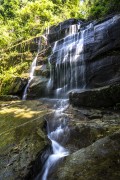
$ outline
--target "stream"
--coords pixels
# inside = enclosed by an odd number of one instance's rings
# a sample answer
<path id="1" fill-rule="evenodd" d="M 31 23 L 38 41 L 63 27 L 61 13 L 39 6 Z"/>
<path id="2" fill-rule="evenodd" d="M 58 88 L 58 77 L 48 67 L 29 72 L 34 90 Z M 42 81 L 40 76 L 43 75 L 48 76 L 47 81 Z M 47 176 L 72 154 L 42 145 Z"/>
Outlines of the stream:
<path id="1" fill-rule="evenodd" d="M 61 40 L 56 41 L 52 46 L 52 52 L 50 56 L 48 58 L 48 62 L 50 69 L 50 77 L 46 87 L 48 92 L 48 96 L 49 98 L 49 93 L 52 89 L 54 93 L 53 94 L 53 98 L 57 98 L 54 102 L 54 114 L 52 118 L 48 120 L 47 121 L 47 136 L 51 143 L 51 153 L 47 154 L 47 151 L 44 157 L 48 156 L 47 160 L 43 163 L 43 167 L 41 172 L 37 176 L 34 180 L 48 180 L 51 173 L 53 172 L 54 168 L 61 159 L 69 155 L 69 150 L 65 148 L 65 145 L 69 137 L 69 129 L 67 125 L 68 118 L 67 117 L 64 112 L 67 108 L 69 104 L 69 103 L 68 99 L 60 99 L 63 98 L 67 98 L 70 90 L 81 88 L 81 89 L 85 88 L 86 85 L 85 80 L 85 73 L 86 65 L 84 61 L 83 50 L 84 52 L 84 41 L 86 34 L 91 28 L 91 24 L 87 26 L 86 30 L 82 29 L 80 34 L 79 31 L 80 27 L 80 23 L 76 24 L 69 27 L 69 31 L 68 36 L 67 36 Z M 31 69 L 30 78 L 24 92 L 23 97 L 24 101 L 27 97 L 27 91 L 34 76 L 34 73 L 36 65 L 37 58 L 40 51 L 41 42 L 39 39 L 38 46 L 38 52 L 32 64 Z M 43 36 L 43 37 L 47 44 L 47 35 L 51 32 L 46 32 L 49 33 Z M 81 58 L 82 65 L 80 67 L 78 66 L 79 58 Z M 53 65 L 54 55 L 56 59 L 55 68 Z M 78 72 L 80 72 L 80 77 L 78 76 Z M 62 47 L 61 45 L 61 41 L 63 41 Z M 48 99 L 45 100 L 48 101 Z"/>
<path id="2" fill-rule="evenodd" d="M 69 129 L 67 125 L 68 118 L 64 112 L 67 108 L 69 104 L 69 103 L 68 99 L 56 99 L 52 100 L 52 99 L 48 101 L 54 101 L 55 105 L 54 106 L 54 110 L 53 117 L 47 121 L 47 135 L 49 139 L 51 142 L 52 153 L 49 155 L 44 165 L 42 170 L 39 175 L 34 179 L 37 180 L 45 180 L 49 179 L 49 174 L 51 174 L 54 170 L 54 168 L 59 161 L 61 159 L 64 157 L 69 155 L 69 150 L 64 147 L 69 137 Z"/>

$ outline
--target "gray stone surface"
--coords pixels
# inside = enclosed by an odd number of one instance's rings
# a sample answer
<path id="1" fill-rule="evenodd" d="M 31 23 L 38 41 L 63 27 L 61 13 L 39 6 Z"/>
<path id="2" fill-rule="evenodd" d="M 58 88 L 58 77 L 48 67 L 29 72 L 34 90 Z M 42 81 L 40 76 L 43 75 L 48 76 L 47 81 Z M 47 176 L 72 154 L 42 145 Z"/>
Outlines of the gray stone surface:
<path id="1" fill-rule="evenodd" d="M 75 106 L 94 107 L 94 108 L 103 107 L 114 107 L 119 105 L 120 99 L 120 84 L 113 84 L 115 85 L 111 85 L 100 88 L 89 90 L 88 88 L 88 90 L 78 91 L 74 92 L 76 91 L 71 92 L 69 96 L 70 100 L 70 103 Z"/>

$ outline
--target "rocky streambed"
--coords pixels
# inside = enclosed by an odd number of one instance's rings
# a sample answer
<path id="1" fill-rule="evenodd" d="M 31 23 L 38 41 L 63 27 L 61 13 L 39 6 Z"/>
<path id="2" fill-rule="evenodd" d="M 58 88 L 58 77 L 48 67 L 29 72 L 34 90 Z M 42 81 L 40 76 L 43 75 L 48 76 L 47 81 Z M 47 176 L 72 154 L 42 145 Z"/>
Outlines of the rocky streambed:
<path id="1" fill-rule="evenodd" d="M 69 134 L 66 143 L 65 148 L 70 150 L 70 155 L 64 158 L 48 177 L 48 179 L 53 180 L 61 179 L 68 180 L 79 180 L 96 179 L 101 180 L 106 179 L 116 180 L 120 178 L 120 174 L 119 170 L 120 164 L 120 114 L 119 110 L 104 109 L 78 108 L 70 106 L 64 112 L 67 119 L 69 130 Z M 34 179 L 41 170 L 43 165 L 43 160 L 42 158 L 45 151 L 50 148 L 50 143 L 46 135 L 46 117 L 49 122 L 52 118 L 53 114 L 52 112 L 53 104 L 39 100 L 37 101 L 23 101 L 1 102 L 0 105 L 0 162 L 0 179 Z"/>

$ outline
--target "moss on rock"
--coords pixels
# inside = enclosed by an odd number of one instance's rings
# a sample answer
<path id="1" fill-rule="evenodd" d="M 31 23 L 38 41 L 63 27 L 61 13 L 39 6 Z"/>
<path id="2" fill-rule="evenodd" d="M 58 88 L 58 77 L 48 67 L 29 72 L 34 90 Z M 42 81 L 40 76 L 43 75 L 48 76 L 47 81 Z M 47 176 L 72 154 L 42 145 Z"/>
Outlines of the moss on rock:
<path id="1" fill-rule="evenodd" d="M 30 164 L 36 159 L 39 153 L 42 153 L 43 149 L 48 145 L 47 135 L 46 137 L 44 127 L 45 123 L 44 116 L 45 115 L 49 112 L 46 106 L 44 105 L 39 101 L 19 101 L 15 102 L 13 101 L 11 102 L 0 102 L 0 146 L 0 179 L 14 179 L 19 178 L 21 179 L 26 176 L 30 168 Z"/>

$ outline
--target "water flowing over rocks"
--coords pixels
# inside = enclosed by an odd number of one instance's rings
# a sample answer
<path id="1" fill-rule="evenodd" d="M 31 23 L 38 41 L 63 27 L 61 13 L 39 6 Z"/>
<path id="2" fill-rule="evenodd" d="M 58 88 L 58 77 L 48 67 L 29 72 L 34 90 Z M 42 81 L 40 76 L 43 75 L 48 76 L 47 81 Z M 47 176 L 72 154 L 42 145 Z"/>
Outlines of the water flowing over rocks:
<path id="1" fill-rule="evenodd" d="M 45 45 L 40 49 L 40 38 L 38 38 L 37 45 L 38 53 L 33 61 L 30 73 L 30 78 L 24 92 L 23 100 L 30 99 L 37 99 L 41 97 L 54 97 L 60 99 L 45 99 L 30 101 L 4 102 L 0 102 L 0 116 L 2 120 L 0 139 L 1 144 L 0 155 L 1 160 L 0 173 L 0 179 L 10 179 L 41 180 L 39 179 L 48 180 L 101 180 L 105 179 L 116 180 L 120 179 L 119 169 L 120 165 L 120 114 L 119 110 L 120 106 L 120 60 L 120 39 L 118 38 L 120 34 L 120 15 L 115 15 L 107 18 L 101 21 L 87 22 L 79 20 L 71 19 L 61 23 L 57 26 L 51 27 L 47 33 L 42 36 Z M 69 96 L 70 104 L 58 106 L 53 113 L 53 106 L 52 101 L 61 103 L 65 101 L 59 98 Z M 46 128 L 46 120 L 48 125 Z M 48 132 L 48 138 L 46 134 Z"/>
<path id="2" fill-rule="evenodd" d="M 90 180 L 95 179 L 100 180 L 105 179 L 109 179 L 113 180 L 114 179 L 118 180 L 120 176 L 119 168 L 120 166 L 120 156 L 119 152 L 120 148 L 120 131 L 99 140 L 94 143 L 86 148 L 84 148 L 74 153 L 67 158 L 66 158 L 65 162 L 61 164 L 61 166 L 56 173 L 56 176 L 53 177 L 53 179 L 62 180 L 62 179 L 67 180 Z"/>
<path id="3" fill-rule="evenodd" d="M 58 165 L 61 162 L 57 161 L 57 167 L 52 166 L 56 161 L 51 157 L 58 157 L 59 151 L 58 145 L 54 146 L 54 139 L 51 138 L 49 131 L 48 132 L 48 137 L 51 141 L 53 154 L 50 153 L 49 158 L 45 161 L 44 172 L 40 172 L 36 177 L 37 180 L 41 178 L 44 180 L 57 180 L 62 179 L 66 180 L 70 179 L 71 180 L 101 179 L 106 178 L 119 179 L 120 175 L 118 170 L 120 158 L 119 153 L 120 148 L 119 143 L 120 116 L 119 111 L 113 111 L 113 109 L 106 110 L 90 109 L 82 109 L 81 106 L 85 107 L 102 108 L 114 107 L 114 109 L 119 110 L 119 104 L 120 100 L 119 96 L 120 88 L 119 81 L 120 83 L 120 64 L 119 60 L 120 56 L 120 42 L 119 38 L 120 30 L 120 15 L 115 15 L 107 18 L 102 21 L 86 22 L 78 21 L 80 20 L 71 19 L 49 29 L 49 33 L 45 34 L 50 51 L 45 57 L 45 53 L 39 54 L 36 63 L 35 73 L 28 90 L 28 98 L 34 94 L 34 98 L 45 96 L 47 95 L 59 98 L 69 95 L 70 103 L 76 107 L 80 107 L 75 109 L 70 106 L 66 111 L 66 115 L 68 120 L 69 138 L 67 139 L 63 149 L 69 149 L 70 156 L 64 158 L 62 163 Z M 39 83 L 42 77 L 45 81 L 44 86 Z M 52 133 L 62 129 L 57 127 L 50 133 Z M 49 66 L 47 70 L 46 59 L 47 58 Z M 57 151 L 53 148 L 57 146 Z M 55 117 L 50 115 L 51 119 Z M 37 76 L 41 77 L 36 80 Z M 45 59 L 45 63 L 43 63 L 43 59 Z M 63 151 L 60 151 L 60 156 Z M 40 88 L 44 90 L 41 92 Z"/>
<path id="4" fill-rule="evenodd" d="M 51 180 L 62 180 L 60 179 L 69 180 L 67 179 L 74 180 L 86 180 L 91 179 L 89 180 L 95 179 L 99 180 L 104 179 L 119 179 L 120 175 L 119 171 L 120 163 L 120 152 L 119 154 L 120 148 L 120 116 L 119 112 L 116 112 L 111 110 L 107 110 L 80 108 L 74 108 L 71 105 L 66 111 L 69 119 L 68 124 L 70 131 L 69 138 L 67 142 L 66 146 L 70 151 L 70 155 L 64 159 L 54 172 L 48 179 Z"/>
<path id="5" fill-rule="evenodd" d="M 50 74 L 50 70 L 48 64 L 47 66 L 48 60 L 47 60 L 49 53 L 50 55 L 51 49 L 50 47 L 49 47 L 42 50 L 39 49 L 39 51 L 37 55 L 34 60 L 35 60 L 35 63 L 34 68 L 32 64 L 31 69 L 30 75 L 31 73 L 31 80 L 30 78 L 28 84 L 26 88 L 26 93 L 24 90 L 24 95 L 25 95 L 27 99 L 35 99 L 40 97 L 44 97 L 47 96 L 48 92 L 47 88 Z"/>
<path id="6" fill-rule="evenodd" d="M 69 35 L 56 40 L 54 42 L 50 38 L 50 42 L 52 41 L 53 51 L 50 58 L 51 63 L 57 65 L 62 66 L 61 69 L 63 68 L 65 63 L 68 64 L 67 73 L 70 74 L 70 70 L 75 72 L 72 75 L 77 71 L 77 79 L 73 78 L 73 79 L 78 81 L 78 86 L 79 88 L 82 80 L 83 72 L 81 72 L 85 67 L 84 74 L 86 83 L 86 87 L 91 88 L 100 87 L 106 85 L 111 84 L 120 80 L 119 76 L 119 64 L 120 52 L 119 54 L 120 42 L 119 38 L 120 30 L 120 15 L 115 16 L 110 18 L 102 22 L 92 22 L 86 25 L 86 23 L 82 23 L 78 21 L 77 23 L 70 25 L 68 20 Z M 61 32 L 60 28 L 66 32 L 66 28 L 61 23 L 58 28 L 57 33 Z M 53 34 L 48 34 L 48 40 L 50 36 L 54 40 Z M 64 76 L 61 77 L 61 81 L 67 81 Z M 59 80 L 59 75 L 57 79 L 53 79 L 53 83 Z M 69 67 L 71 62 L 73 67 Z M 57 35 L 56 35 L 58 37 L 62 37 Z M 71 78 L 69 76 L 69 81 Z"/>
<path id="7" fill-rule="evenodd" d="M 54 116 L 54 113 L 51 113 L 51 109 L 53 109 L 53 105 L 47 98 L 45 102 L 41 101 L 26 101 L 0 102 L 0 117 L 2 121 L 1 125 L 0 144 L 1 144 L 0 151 L 0 179 L 18 179 L 33 180 L 40 173 L 44 163 L 43 163 L 52 152 L 48 147 L 50 143 L 47 138 L 46 133 L 44 128 L 46 125 L 46 119 L 49 123 L 51 131 L 52 130 L 59 126 L 61 121 L 63 122 L 61 128 L 58 128 L 55 132 L 51 134 L 53 139 L 57 139 L 61 145 L 65 144 L 64 148 L 69 150 L 70 156 L 60 160 L 60 163 L 58 163 L 56 168 L 54 167 L 51 174 L 49 174 L 48 179 L 56 180 L 57 179 L 83 179 L 84 180 L 95 177 L 97 180 L 100 171 L 101 178 L 105 176 L 108 180 L 111 174 L 114 179 L 119 177 L 118 169 L 119 163 L 119 152 L 120 148 L 117 144 L 119 140 L 119 133 L 113 134 L 120 129 L 120 115 L 119 111 L 94 109 L 74 108 L 69 104 L 62 117 L 57 110 L 58 116 Z M 60 132 L 64 132 L 64 142 L 62 136 L 57 136 Z M 65 124 L 64 118 L 66 118 L 67 126 Z M 65 132 L 62 130 L 63 126 L 65 128 Z M 110 146 L 106 148 L 106 143 Z M 110 140 L 109 137 L 114 137 Z M 90 170 L 89 167 L 94 167 Z M 61 109 L 57 109 L 60 111 L 63 111 Z M 53 136 L 57 133 L 56 137 Z M 83 157 L 83 151 L 85 152 Z M 84 165 L 82 163 L 84 159 Z M 83 174 L 85 174 L 85 179 L 83 175 Z M 89 162 L 88 159 L 88 154 L 89 156 Z M 87 166 L 89 168 L 86 170 Z M 97 153 L 101 152 L 101 154 Z M 105 151 L 105 155 L 103 154 Z M 37 179 L 41 179 L 41 177 Z"/>
<path id="8" fill-rule="evenodd" d="M 103 87 L 108 85 L 112 85 L 120 82 L 120 73 L 119 69 L 120 65 L 120 42 L 119 38 L 120 30 L 120 15 L 114 15 L 116 16 L 111 16 L 101 21 L 85 22 L 80 20 L 72 19 L 66 21 L 61 23 L 57 26 L 50 27 L 49 32 L 45 34 L 47 44 L 48 48 L 39 53 L 37 60 L 36 68 L 34 74 L 34 78 L 29 87 L 28 92 L 28 97 L 32 96 L 35 98 L 45 96 L 49 93 L 54 96 L 56 95 L 56 97 L 63 96 L 71 90 L 74 94 L 74 89 L 78 89 L 82 90 L 98 88 Z M 49 89 L 47 93 L 43 93 L 47 90 L 45 89 Z M 43 90 L 41 92 L 40 86 Z"/>

